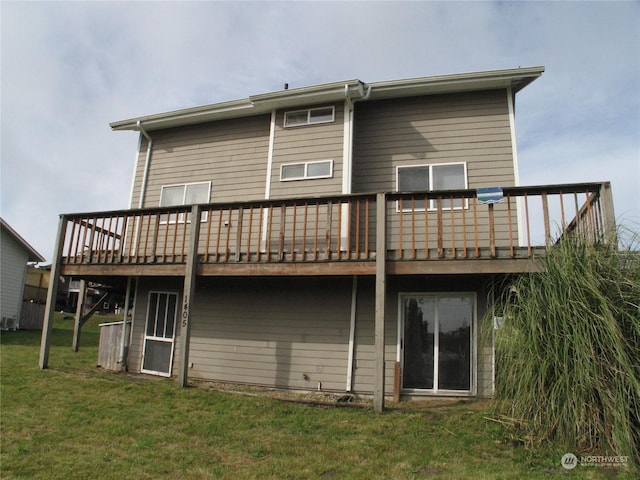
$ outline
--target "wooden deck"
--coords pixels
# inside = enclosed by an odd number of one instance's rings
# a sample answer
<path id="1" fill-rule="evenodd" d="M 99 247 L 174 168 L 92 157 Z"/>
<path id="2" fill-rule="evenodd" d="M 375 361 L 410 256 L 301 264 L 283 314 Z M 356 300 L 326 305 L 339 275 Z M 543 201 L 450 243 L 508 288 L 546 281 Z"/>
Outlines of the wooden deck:
<path id="1" fill-rule="evenodd" d="M 147 276 L 178 276 L 184 279 L 178 338 L 177 383 L 187 387 L 192 309 L 197 276 L 298 275 L 370 275 L 375 277 L 374 339 L 374 409 L 381 412 L 384 405 L 386 278 L 395 275 L 514 273 L 537 270 L 536 258 L 571 231 L 597 240 L 611 240 L 610 232 L 616 229 L 610 185 L 606 183 L 582 184 L 503 188 L 500 203 L 481 203 L 475 190 L 465 190 L 410 193 L 384 193 L 194 206 L 60 215 L 39 359 L 40 368 L 47 368 L 59 274 L 71 275 L 85 279 L 106 279 L 105 283 L 127 280 L 125 305 L 131 292 L 131 278 Z M 81 325 L 78 312 L 75 325 Z"/>
<path id="2" fill-rule="evenodd" d="M 382 228 L 386 243 L 385 258 L 389 274 L 513 273 L 535 269 L 534 259 L 568 231 L 580 230 L 591 236 L 604 236 L 608 217 L 613 217 L 609 183 L 504 188 L 500 203 L 481 204 L 475 190 L 464 190 L 414 193 L 386 193 L 204 205 L 61 215 L 61 274 L 77 277 L 184 276 L 189 262 L 189 248 L 198 253 L 194 257 L 196 275 L 215 276 L 280 275 L 374 275 L 376 270 L 378 228 Z M 384 208 L 384 225 L 377 221 L 378 208 Z"/>

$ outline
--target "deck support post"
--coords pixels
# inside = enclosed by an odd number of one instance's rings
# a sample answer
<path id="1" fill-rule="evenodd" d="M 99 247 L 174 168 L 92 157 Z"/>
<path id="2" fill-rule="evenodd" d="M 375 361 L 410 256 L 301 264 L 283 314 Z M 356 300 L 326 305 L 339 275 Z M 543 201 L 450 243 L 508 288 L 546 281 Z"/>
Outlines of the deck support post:
<path id="1" fill-rule="evenodd" d="M 76 308 L 76 312 L 74 322 L 74 330 L 72 344 L 72 350 L 76 353 L 79 349 L 80 338 L 81 330 L 81 321 L 83 317 L 86 298 L 86 282 L 83 278 L 79 282 L 79 289 Z"/>
<path id="2" fill-rule="evenodd" d="M 616 218 L 615 217 L 613 196 L 610 182 L 605 182 L 601 185 L 599 194 L 602 217 L 602 227 L 605 238 L 605 241 L 617 242 Z"/>
<path id="3" fill-rule="evenodd" d="M 67 223 L 67 216 L 61 215 L 59 221 L 57 232 L 56 240 L 51 267 L 49 285 L 47 296 L 42 332 L 39 362 L 40 369 L 46 369 L 48 364 L 50 345 L 50 338 L 53 327 L 53 320 L 55 309 L 62 259 Z"/>
<path id="4" fill-rule="evenodd" d="M 177 380 L 179 385 L 184 388 L 188 385 L 189 352 L 192 306 L 195 295 L 196 273 L 196 267 L 198 259 L 198 248 L 201 218 L 201 208 L 197 205 L 193 205 L 191 213 L 191 218 L 187 259 L 185 268 L 182 309 L 179 318 L 179 348 L 180 356 L 178 376 Z"/>
<path id="5" fill-rule="evenodd" d="M 375 297 L 375 371 L 374 375 L 375 381 L 373 402 L 375 411 L 381 413 L 384 409 L 385 379 L 385 364 L 384 360 L 385 346 L 385 308 L 386 284 L 386 194 L 378 193 L 376 200 L 376 264 Z"/>
<path id="6" fill-rule="evenodd" d="M 127 325 L 129 314 L 129 306 L 131 295 L 132 277 L 127 277 L 127 281 L 124 305 L 123 322 L 119 356 L 118 362 L 122 371 L 127 369 L 127 353 L 128 344 Z"/>

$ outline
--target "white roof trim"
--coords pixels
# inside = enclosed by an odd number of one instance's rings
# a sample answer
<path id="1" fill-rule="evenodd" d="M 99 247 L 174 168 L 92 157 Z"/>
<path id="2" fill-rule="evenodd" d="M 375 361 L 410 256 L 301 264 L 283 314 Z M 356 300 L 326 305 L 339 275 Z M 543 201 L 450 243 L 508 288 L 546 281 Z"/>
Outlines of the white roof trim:
<path id="1" fill-rule="evenodd" d="M 119 121 L 109 124 L 113 130 L 138 130 L 138 121 L 148 131 L 200 123 L 217 120 L 270 113 L 274 109 L 298 107 L 344 100 L 347 94 L 353 101 L 362 98 L 366 89 L 371 88 L 370 100 L 411 96 L 505 88 L 510 88 L 516 93 L 544 73 L 544 67 L 529 67 L 523 68 L 467 73 L 378 82 L 366 84 L 358 80 L 351 80 L 285 90 L 251 96 L 245 99 L 196 107 Z"/>

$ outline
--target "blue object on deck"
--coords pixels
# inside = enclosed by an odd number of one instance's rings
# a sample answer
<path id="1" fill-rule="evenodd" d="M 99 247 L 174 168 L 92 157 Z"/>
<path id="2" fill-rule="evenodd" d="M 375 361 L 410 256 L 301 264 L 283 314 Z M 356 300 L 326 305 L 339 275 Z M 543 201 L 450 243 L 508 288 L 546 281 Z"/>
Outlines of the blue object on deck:
<path id="1" fill-rule="evenodd" d="M 476 189 L 478 202 L 481 204 L 489 204 L 502 202 L 504 200 L 503 191 L 502 187 L 482 187 Z"/>

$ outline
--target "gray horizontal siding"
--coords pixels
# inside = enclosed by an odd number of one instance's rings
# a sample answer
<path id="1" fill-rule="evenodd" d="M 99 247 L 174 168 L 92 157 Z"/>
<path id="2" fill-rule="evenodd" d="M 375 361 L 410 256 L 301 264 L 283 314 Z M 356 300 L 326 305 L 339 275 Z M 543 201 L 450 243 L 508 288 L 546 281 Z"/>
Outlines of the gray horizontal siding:
<path id="1" fill-rule="evenodd" d="M 262 278 L 226 279 L 204 278 L 199 280 L 195 300 L 192 306 L 192 324 L 188 374 L 190 378 L 211 381 L 247 384 L 316 391 L 319 383 L 323 390 L 344 391 L 346 387 L 351 299 L 351 278 Z M 393 277 L 388 280 L 385 332 L 385 391 L 388 396 L 393 394 L 395 364 L 397 357 L 398 301 L 400 292 L 477 292 L 478 319 L 487 311 L 487 278 L 479 276 L 468 277 L 441 277 L 435 278 Z M 361 276 L 358 280 L 353 380 L 353 391 L 362 394 L 373 394 L 375 374 L 375 284 L 373 278 Z M 180 291 L 180 279 L 145 279 L 139 285 L 134 315 L 133 340 L 130 348 L 129 371 L 140 371 L 148 294 L 149 290 Z M 493 354 L 490 336 L 481 330 L 483 324 L 478 320 L 477 383 L 479 396 L 491 396 L 493 389 Z M 176 348 L 174 358 L 179 359 L 180 351 Z M 174 376 L 177 370 L 177 361 L 174 361 Z"/>
<path id="2" fill-rule="evenodd" d="M 275 278 L 267 279 L 203 280 L 203 286 L 198 292 L 193 308 L 193 321 L 191 334 L 190 361 L 193 365 L 189 372 L 191 378 L 227 382 L 234 382 L 301 389 L 316 389 L 319 382 L 327 390 L 343 390 L 346 379 L 350 310 L 350 283 L 348 279 L 297 279 Z"/>
<path id="3" fill-rule="evenodd" d="M 8 233 L 2 228 L 0 244 L 0 263 L 2 272 L 0 290 L 0 304 L 2 317 L 7 317 L 19 320 L 27 269 L 27 263 L 29 259 L 29 255 L 27 251 L 12 235 Z"/>
<path id="4" fill-rule="evenodd" d="M 395 170 L 396 166 L 433 163 L 467 162 L 470 189 L 487 183 L 485 175 L 490 174 L 497 183 L 504 186 L 514 185 L 513 162 L 506 91 L 493 91 L 443 95 L 374 102 L 356 103 L 354 143 L 354 169 L 353 188 L 355 192 L 395 190 Z"/>
<path id="5" fill-rule="evenodd" d="M 285 110 L 278 111 L 276 117 L 273 154 L 271 192 L 271 198 L 306 197 L 324 195 L 333 195 L 342 193 L 342 184 L 344 133 L 344 107 L 342 103 L 334 104 L 335 110 L 335 122 L 288 128 L 283 127 Z M 333 160 L 333 177 L 323 179 L 310 179 L 291 181 L 280 181 L 280 168 L 284 164 L 313 161 Z"/>
<path id="6" fill-rule="evenodd" d="M 266 115 L 257 116 L 209 123 L 188 127 L 152 132 L 153 148 L 145 199 L 145 207 L 154 207 L 159 205 L 161 190 L 164 185 L 212 181 L 211 202 L 218 202 L 260 199 L 264 197 L 268 153 L 270 116 Z M 146 156 L 147 141 L 143 140 L 140 150 L 134 179 L 133 198 L 133 205 L 137 206 L 139 201 Z"/>
<path id="7" fill-rule="evenodd" d="M 467 181 L 470 189 L 486 186 L 513 186 L 515 182 L 509 118 L 506 90 L 441 95 L 373 102 L 356 103 L 354 146 L 354 167 L 353 192 L 392 191 L 396 189 L 396 167 L 401 166 L 448 163 L 465 163 L 467 167 Z M 509 245 L 506 207 L 500 204 L 496 209 L 496 245 Z M 398 240 L 399 215 L 394 211 L 389 212 L 391 246 Z M 473 232 L 473 214 L 470 208 L 466 213 L 467 239 Z M 485 227 L 480 226 L 481 240 L 489 238 Z M 428 220 L 434 228 L 437 216 L 433 212 Z M 479 221 L 486 225 L 486 213 L 479 213 Z M 461 211 L 454 213 L 457 222 L 462 223 Z M 517 228 L 512 228 L 515 243 L 517 244 Z M 516 205 L 514 201 L 512 221 L 514 226 Z M 445 212 L 444 219 L 449 220 L 449 212 Z M 455 230 L 461 230 L 461 225 L 457 225 Z M 445 232 L 445 242 L 450 232 Z M 482 212 L 486 212 L 486 207 L 482 207 Z"/>

